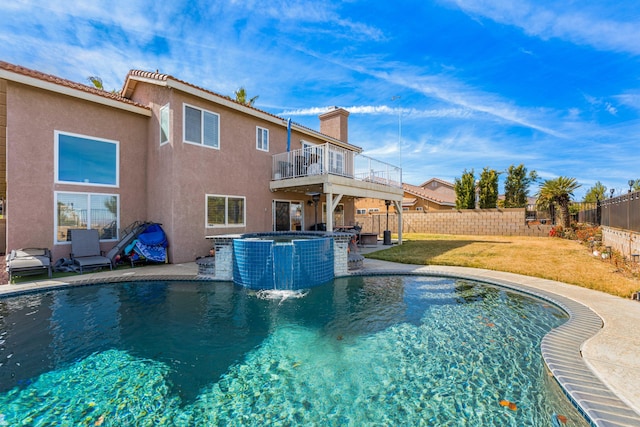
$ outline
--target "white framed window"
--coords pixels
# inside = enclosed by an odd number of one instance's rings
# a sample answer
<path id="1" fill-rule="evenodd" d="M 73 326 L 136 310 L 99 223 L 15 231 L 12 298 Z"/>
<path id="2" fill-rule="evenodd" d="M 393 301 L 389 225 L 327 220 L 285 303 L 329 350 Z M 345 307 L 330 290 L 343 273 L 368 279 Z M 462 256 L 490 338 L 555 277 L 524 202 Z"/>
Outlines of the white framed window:
<path id="1" fill-rule="evenodd" d="M 88 136 L 54 131 L 54 151 L 55 183 L 112 187 L 119 187 L 119 142 L 115 141 Z"/>
<path id="2" fill-rule="evenodd" d="M 418 207 L 415 209 L 419 212 L 423 212 L 424 210 L 424 208 L 422 207 Z"/>
<path id="3" fill-rule="evenodd" d="M 256 149 L 262 151 L 269 152 L 269 130 L 265 128 L 256 127 Z"/>
<path id="4" fill-rule="evenodd" d="M 367 212 L 367 210 L 365 209 L 356 209 L 356 214 L 361 215 L 366 214 Z"/>
<path id="5" fill-rule="evenodd" d="M 340 174 L 344 174 L 344 153 L 334 150 L 329 150 L 329 159 L 330 169 L 332 173 Z"/>
<path id="6" fill-rule="evenodd" d="M 369 208 L 368 211 L 370 213 L 379 212 L 379 208 Z"/>
<path id="7" fill-rule="evenodd" d="M 219 130 L 220 118 L 218 114 L 185 104 L 184 105 L 184 115 L 183 138 L 185 143 L 200 145 L 211 148 L 219 149 L 220 141 L 220 134 Z"/>
<path id="8" fill-rule="evenodd" d="M 168 103 L 161 108 L 159 112 L 160 124 L 160 145 L 166 144 L 170 142 L 170 107 Z"/>
<path id="9" fill-rule="evenodd" d="M 115 194 L 71 192 L 54 192 L 54 199 L 55 206 L 54 213 L 54 244 L 70 243 L 70 229 L 98 229 L 101 241 L 117 241 L 119 225 L 119 196 Z"/>
<path id="10" fill-rule="evenodd" d="M 213 195 L 206 195 L 206 228 L 225 227 L 244 227 L 246 224 L 246 198 L 241 196 Z"/>

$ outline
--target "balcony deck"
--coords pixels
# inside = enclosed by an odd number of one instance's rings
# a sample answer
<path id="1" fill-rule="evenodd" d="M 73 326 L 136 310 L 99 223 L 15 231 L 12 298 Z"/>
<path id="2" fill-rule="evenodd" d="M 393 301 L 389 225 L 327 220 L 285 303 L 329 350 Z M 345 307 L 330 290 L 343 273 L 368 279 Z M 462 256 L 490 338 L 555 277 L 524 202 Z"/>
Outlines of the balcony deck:
<path id="1" fill-rule="evenodd" d="M 362 198 L 374 198 L 401 202 L 403 197 L 401 169 L 390 164 L 327 143 L 327 144 L 280 153 L 273 156 L 272 179 L 270 186 L 271 191 L 283 191 L 303 193 L 317 193 L 334 194 Z"/>

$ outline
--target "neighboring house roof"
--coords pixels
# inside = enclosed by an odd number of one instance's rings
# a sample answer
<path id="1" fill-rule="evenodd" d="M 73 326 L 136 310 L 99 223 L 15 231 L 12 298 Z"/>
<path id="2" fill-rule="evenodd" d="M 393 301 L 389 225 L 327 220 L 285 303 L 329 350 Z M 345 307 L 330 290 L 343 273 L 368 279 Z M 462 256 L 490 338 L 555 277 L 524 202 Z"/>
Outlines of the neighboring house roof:
<path id="1" fill-rule="evenodd" d="M 258 117 L 264 120 L 286 127 L 287 125 L 287 119 L 275 115 L 248 105 L 240 103 L 229 97 L 192 84 L 174 77 L 170 75 L 157 72 L 151 72 L 140 70 L 130 70 L 126 78 L 121 93 L 126 97 L 131 97 L 138 82 L 142 82 L 170 87 L 216 103 L 221 104 L 229 108 Z M 345 142 L 324 134 L 296 123 L 292 122 L 292 129 L 294 128 L 299 132 L 308 134 L 315 138 L 323 139 L 333 144 L 359 153 L 362 152 L 362 148 Z"/>
<path id="2" fill-rule="evenodd" d="M 428 186 L 433 182 L 436 182 L 444 186 L 453 188 L 454 187 L 452 183 L 436 178 L 432 178 L 419 185 L 421 186 L 420 187 L 424 188 Z"/>
<path id="3" fill-rule="evenodd" d="M 403 207 L 408 206 L 406 207 L 414 206 L 416 203 L 418 199 L 416 198 L 408 198 L 404 197 L 402 201 L 402 205 Z"/>
<path id="4" fill-rule="evenodd" d="M 433 202 L 440 205 L 451 206 L 455 206 L 455 193 L 447 193 L 434 191 L 424 187 L 403 183 L 403 190 L 407 193 Z M 445 183 L 445 181 L 441 181 Z"/>
<path id="5" fill-rule="evenodd" d="M 149 107 L 135 102 L 125 97 L 118 93 L 114 93 L 103 90 L 87 85 L 75 82 L 52 75 L 2 61 L 0 61 L 0 77 L 8 80 L 70 96 L 126 110 L 149 116 L 151 115 L 151 111 Z"/>

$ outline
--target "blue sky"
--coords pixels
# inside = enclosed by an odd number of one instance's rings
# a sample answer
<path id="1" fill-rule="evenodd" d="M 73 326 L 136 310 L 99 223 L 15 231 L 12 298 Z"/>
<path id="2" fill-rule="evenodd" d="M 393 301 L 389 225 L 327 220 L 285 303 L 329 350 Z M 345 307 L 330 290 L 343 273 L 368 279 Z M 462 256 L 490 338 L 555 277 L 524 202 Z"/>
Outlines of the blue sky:
<path id="1" fill-rule="evenodd" d="M 500 171 L 521 163 L 545 179 L 568 175 L 583 184 L 576 194 L 579 199 L 597 180 L 618 193 L 628 190 L 627 180 L 640 178 L 640 3 L 636 1 L 455 0 L 394 2 L 373 0 L 323 1 L 292 0 L 250 1 L 123 0 L 103 1 L 67 0 L 53 1 L 20 0 L 0 2 L 0 59 L 80 82 L 87 82 L 87 76 L 99 75 L 107 89 L 120 89 L 129 69 L 157 70 L 228 96 L 242 85 L 250 97 L 259 95 L 256 107 L 319 130 L 318 114 L 335 105 L 350 110 L 350 142 L 363 148 L 368 155 L 403 167 L 405 182 L 417 185 L 434 176 L 451 182 L 465 170 L 475 169 L 477 177 L 485 166 Z"/>

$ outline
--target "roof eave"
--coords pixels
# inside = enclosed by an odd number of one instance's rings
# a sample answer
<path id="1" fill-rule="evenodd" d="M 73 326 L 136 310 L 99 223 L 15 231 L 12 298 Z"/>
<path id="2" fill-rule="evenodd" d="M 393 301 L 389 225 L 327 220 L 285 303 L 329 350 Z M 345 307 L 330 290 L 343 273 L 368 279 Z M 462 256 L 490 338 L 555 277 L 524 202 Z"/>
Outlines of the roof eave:
<path id="1" fill-rule="evenodd" d="M 287 127 L 287 119 L 266 113 L 255 108 L 246 106 L 225 97 L 183 82 L 168 75 L 162 75 L 167 78 L 161 79 L 129 74 L 123 87 L 122 94 L 127 98 L 131 96 L 138 82 L 143 82 L 175 89 L 188 94 L 219 104 L 223 106 L 277 125 Z M 314 138 L 323 140 L 337 146 L 359 153 L 364 150 L 360 147 L 356 146 L 294 123 L 291 123 L 291 129 Z"/>
<path id="2" fill-rule="evenodd" d="M 119 109 L 150 117 L 151 113 L 150 109 L 136 105 L 131 104 L 78 89 L 39 79 L 37 78 L 14 72 L 4 69 L 0 69 L 0 78 L 33 87 L 68 96 Z"/>

